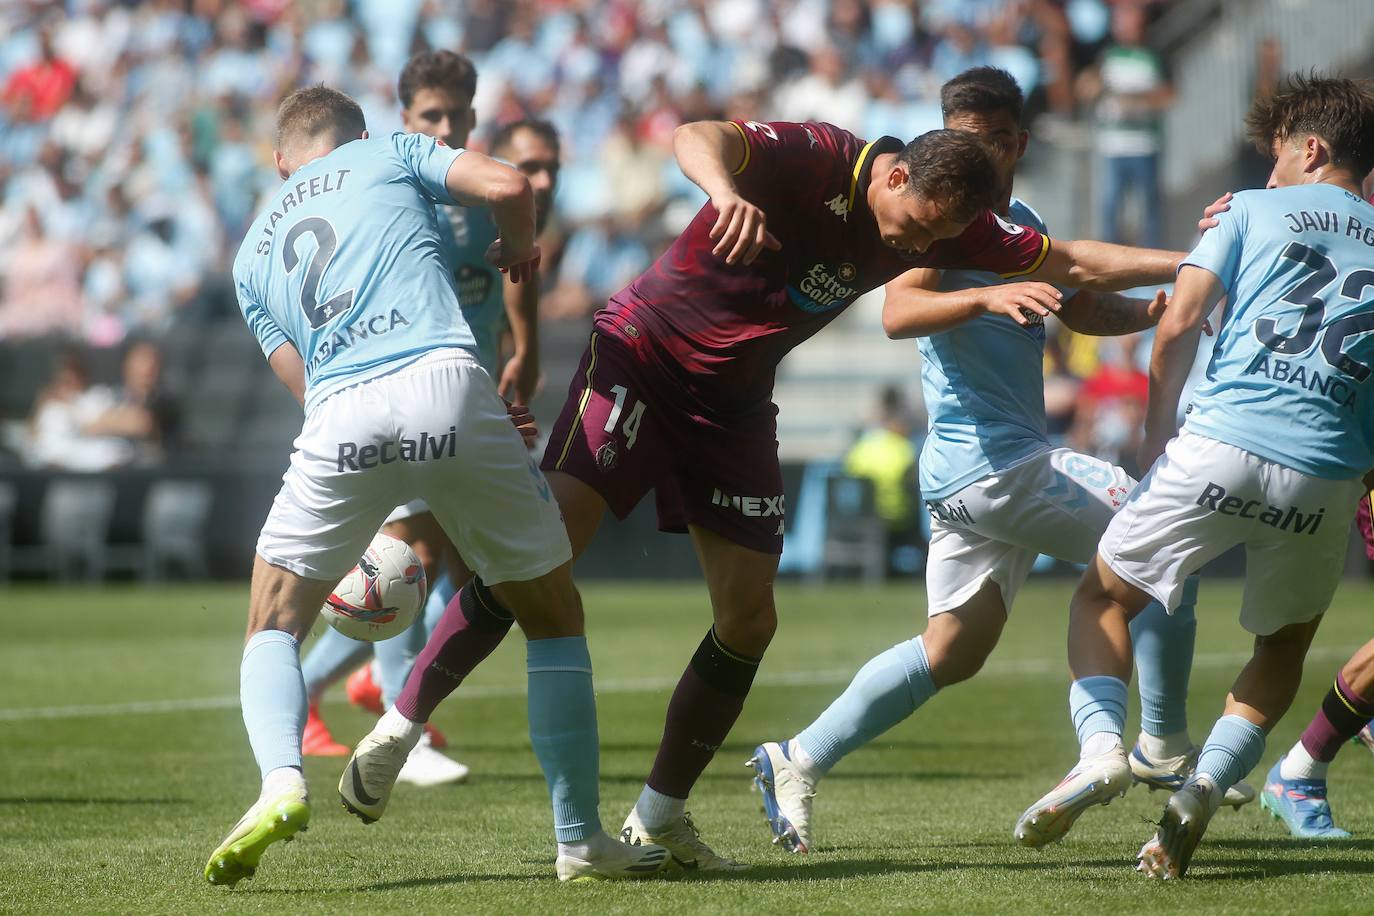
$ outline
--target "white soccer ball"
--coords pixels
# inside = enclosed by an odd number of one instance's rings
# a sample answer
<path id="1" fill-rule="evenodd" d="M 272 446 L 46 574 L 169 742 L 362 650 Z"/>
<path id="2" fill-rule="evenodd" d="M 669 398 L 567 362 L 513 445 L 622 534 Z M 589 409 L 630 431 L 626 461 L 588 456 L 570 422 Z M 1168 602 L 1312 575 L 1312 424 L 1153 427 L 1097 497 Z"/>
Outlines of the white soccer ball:
<path id="1" fill-rule="evenodd" d="M 381 641 L 400 634 L 414 622 L 426 600 L 427 584 L 423 566 L 413 549 L 402 540 L 378 532 L 356 566 L 337 585 L 322 608 L 322 613 L 330 625 L 349 638 L 365 641 Z"/>

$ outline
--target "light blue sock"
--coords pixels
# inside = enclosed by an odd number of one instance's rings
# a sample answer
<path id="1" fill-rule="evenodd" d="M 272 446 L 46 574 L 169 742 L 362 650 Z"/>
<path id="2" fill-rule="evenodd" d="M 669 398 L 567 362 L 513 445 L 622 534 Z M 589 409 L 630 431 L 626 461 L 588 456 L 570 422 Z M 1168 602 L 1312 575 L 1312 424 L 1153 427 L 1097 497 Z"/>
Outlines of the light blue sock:
<path id="1" fill-rule="evenodd" d="M 591 663 L 585 636 L 532 640 L 527 643 L 528 713 L 531 742 L 546 779 L 552 802 L 556 839 L 563 843 L 579 842 L 599 832 L 599 748 Z"/>
<path id="2" fill-rule="evenodd" d="M 938 690 L 931 677 L 922 636 L 896 645 L 870 660 L 862 667 L 842 694 L 809 726 L 797 735 L 797 741 L 822 772 L 828 772 L 842 757 L 878 736 L 910 715 Z"/>
<path id="3" fill-rule="evenodd" d="M 1182 602 L 1171 616 L 1158 601 L 1150 603 L 1130 624 L 1141 704 L 1141 727 L 1146 734 L 1161 737 L 1187 731 L 1187 698 L 1197 627 L 1195 613 L 1198 579 L 1194 575 L 1186 580 Z"/>
<path id="4" fill-rule="evenodd" d="M 423 617 L 426 634 L 432 633 L 445 611 L 447 606 L 456 594 L 458 590 L 449 574 L 445 571 L 441 573 L 437 579 L 432 585 L 424 608 Z"/>
<path id="5" fill-rule="evenodd" d="M 1076 680 L 1071 684 L 1069 700 L 1071 717 L 1081 746 L 1093 735 L 1105 732 L 1119 736 L 1123 735 L 1127 701 L 1127 687 L 1123 681 L 1115 677 L 1103 675 L 1086 677 Z"/>
<path id="6" fill-rule="evenodd" d="M 371 657 L 373 649 L 372 644 L 349 638 L 331 627 L 327 627 L 315 641 L 301 664 L 302 673 L 310 702 L 317 702 L 328 688 Z"/>
<path id="7" fill-rule="evenodd" d="M 1263 756 L 1266 739 L 1264 730 L 1240 716 L 1226 715 L 1217 721 L 1205 743 L 1195 770 L 1195 774 L 1208 776 L 1216 785 L 1219 791 L 1223 792 L 1240 780 L 1256 766 Z"/>
<path id="8" fill-rule="evenodd" d="M 302 735 L 307 715 L 307 696 L 301 672 L 298 641 L 288 633 L 276 629 L 256 632 L 248 641 L 242 657 L 240 694 L 243 718 L 254 754 L 263 776 L 280 767 L 302 767 Z"/>
<path id="9" fill-rule="evenodd" d="M 425 645 L 428 635 L 425 621 L 421 616 L 412 625 L 399 635 L 373 644 L 378 667 L 383 706 L 389 710 L 404 687 L 418 655 Z"/>

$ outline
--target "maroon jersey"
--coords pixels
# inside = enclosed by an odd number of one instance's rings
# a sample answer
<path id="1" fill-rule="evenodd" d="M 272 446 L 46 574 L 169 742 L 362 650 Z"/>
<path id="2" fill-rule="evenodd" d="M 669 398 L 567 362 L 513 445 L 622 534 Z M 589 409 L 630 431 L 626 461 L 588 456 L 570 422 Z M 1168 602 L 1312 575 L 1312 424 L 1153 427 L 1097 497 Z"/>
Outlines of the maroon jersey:
<path id="1" fill-rule="evenodd" d="M 861 295 L 916 267 L 973 269 L 1014 275 L 1037 270 L 1048 251 L 1049 240 L 1032 229 L 1009 225 L 985 210 L 958 239 L 939 241 L 922 255 L 908 255 L 884 244 L 866 197 L 874 157 L 903 149 L 903 142 L 889 136 L 868 144 L 830 123 L 751 122 L 732 122 L 745 141 L 745 158 L 735 174 L 741 195 L 762 209 L 782 250 L 764 250 L 751 265 L 730 265 L 714 254 L 709 233 L 719 214 L 709 201 L 658 262 L 613 298 L 596 316 L 596 329 L 628 346 L 645 366 L 670 377 L 679 405 L 704 418 L 723 420 L 746 415 L 770 404 L 775 370 L 782 357 L 829 322 Z"/>

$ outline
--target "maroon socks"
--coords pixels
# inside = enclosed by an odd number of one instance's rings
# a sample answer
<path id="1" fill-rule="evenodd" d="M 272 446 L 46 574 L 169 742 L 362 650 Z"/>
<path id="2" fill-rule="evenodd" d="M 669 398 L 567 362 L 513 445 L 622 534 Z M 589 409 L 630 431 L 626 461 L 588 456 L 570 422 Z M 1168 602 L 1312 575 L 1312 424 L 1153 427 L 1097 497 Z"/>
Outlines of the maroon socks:
<path id="1" fill-rule="evenodd" d="M 452 599 L 419 656 L 407 681 L 395 704 L 395 709 L 412 722 L 427 722 L 439 704 L 453 692 L 471 671 L 496 649 L 512 626 L 514 616 L 497 601 L 488 588 L 475 578 Z"/>
<path id="2" fill-rule="evenodd" d="M 1352 739 L 1374 716 L 1374 704 L 1354 692 L 1339 672 L 1335 683 L 1323 699 L 1321 707 L 1302 734 L 1301 741 L 1304 747 L 1316 761 L 1331 762 L 1342 745 Z"/>

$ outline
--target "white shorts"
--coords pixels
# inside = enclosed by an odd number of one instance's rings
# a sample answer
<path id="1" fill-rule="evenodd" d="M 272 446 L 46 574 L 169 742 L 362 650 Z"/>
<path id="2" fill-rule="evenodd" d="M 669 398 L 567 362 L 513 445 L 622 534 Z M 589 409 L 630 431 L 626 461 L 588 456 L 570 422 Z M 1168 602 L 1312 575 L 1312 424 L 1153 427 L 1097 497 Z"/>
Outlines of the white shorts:
<path id="1" fill-rule="evenodd" d="M 1186 430 L 1173 440 L 1105 532 L 1098 552 L 1115 573 L 1172 609 L 1177 605 L 1185 577 L 1238 543 L 1246 546 L 1247 573 L 1239 622 L 1252 634 L 1269 635 L 1288 625 L 1307 622 L 1327 611 L 1343 570 L 1351 523 L 1364 488 L 1359 480 L 1329 480 L 1309 476 L 1231 445 Z"/>
<path id="2" fill-rule="evenodd" d="M 351 569 L 389 513 L 400 502 L 421 497 L 465 559 L 487 584 L 535 579 L 571 559 L 571 551 L 559 510 L 547 483 L 512 424 L 489 376 L 467 351 L 447 349 L 426 356 L 390 374 L 341 390 L 322 401 L 308 414 L 278 494 L 260 535 L 256 551 L 267 561 L 310 579 L 336 581 Z"/>
<path id="3" fill-rule="evenodd" d="M 1038 555 L 1045 554 L 1070 562 L 1085 563 L 1091 559 L 1101 537 L 1118 508 L 1124 505 L 1136 482 L 1124 470 L 1105 461 L 1064 448 L 1048 450 L 1005 470 L 986 476 L 945 499 L 926 501 L 932 517 L 926 576 L 929 616 L 960 608 L 990 580 L 1000 587 L 1004 606 L 1010 611 L 1018 589 L 1024 584 Z"/>

